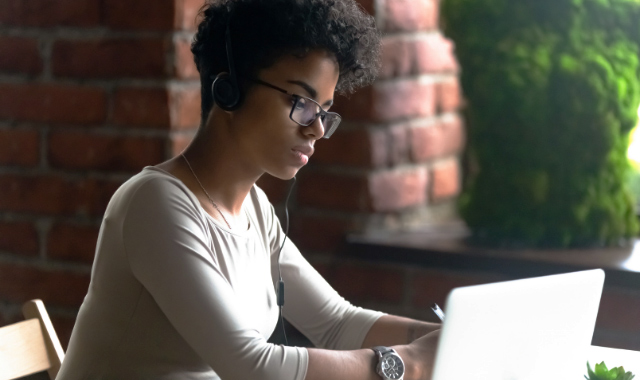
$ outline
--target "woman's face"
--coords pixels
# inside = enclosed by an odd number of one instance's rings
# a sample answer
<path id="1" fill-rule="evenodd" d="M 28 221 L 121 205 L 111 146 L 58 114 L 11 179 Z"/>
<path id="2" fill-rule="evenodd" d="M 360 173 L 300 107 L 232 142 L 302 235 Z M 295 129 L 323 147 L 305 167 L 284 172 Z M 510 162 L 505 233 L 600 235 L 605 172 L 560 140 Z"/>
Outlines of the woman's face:
<path id="1" fill-rule="evenodd" d="M 310 126 L 301 126 L 289 118 L 294 101 L 291 96 L 264 85 L 254 84 L 248 89 L 243 105 L 231 115 L 233 122 L 232 133 L 240 149 L 241 159 L 262 173 L 266 172 L 281 179 L 290 179 L 306 164 L 312 154 L 315 141 L 323 136 L 324 132 L 321 120 L 317 118 Z M 311 98 L 318 102 L 326 112 L 332 104 L 339 73 L 337 64 L 330 54 L 320 50 L 313 50 L 302 58 L 291 55 L 283 57 L 270 67 L 259 72 L 256 78 L 278 87 L 290 93 Z"/>

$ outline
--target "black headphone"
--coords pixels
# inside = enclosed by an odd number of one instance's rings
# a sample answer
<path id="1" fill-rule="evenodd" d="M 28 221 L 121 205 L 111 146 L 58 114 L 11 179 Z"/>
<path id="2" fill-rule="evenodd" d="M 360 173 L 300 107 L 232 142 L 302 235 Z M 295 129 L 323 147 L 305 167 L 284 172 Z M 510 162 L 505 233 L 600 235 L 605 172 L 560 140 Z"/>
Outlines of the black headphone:
<path id="1" fill-rule="evenodd" d="M 228 63 L 229 73 L 222 73 L 218 74 L 212 84 L 212 93 L 215 104 L 225 111 L 232 111 L 238 109 L 242 102 L 242 95 L 238 83 L 234 66 L 232 53 L 229 22 L 226 27 L 225 38 L 226 50 Z"/>

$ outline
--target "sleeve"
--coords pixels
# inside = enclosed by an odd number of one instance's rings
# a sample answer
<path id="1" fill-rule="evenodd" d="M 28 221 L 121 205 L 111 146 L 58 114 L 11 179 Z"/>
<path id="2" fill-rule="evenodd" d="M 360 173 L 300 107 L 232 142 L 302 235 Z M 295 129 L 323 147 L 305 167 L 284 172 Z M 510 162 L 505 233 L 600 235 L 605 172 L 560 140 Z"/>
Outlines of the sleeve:
<path id="1" fill-rule="evenodd" d="M 233 290 L 222 274 L 208 237 L 207 222 L 203 219 L 198 207 L 179 185 L 165 180 L 151 180 L 140 186 L 130 201 L 123 224 L 123 235 L 126 251 L 132 272 L 143 285 L 175 328 L 190 345 L 214 370 L 223 379 L 303 380 L 306 375 L 308 354 L 305 348 L 286 347 L 270 344 L 244 321 L 241 309 L 234 301 Z"/>
<path id="2" fill-rule="evenodd" d="M 373 324 L 383 313 L 354 306 L 339 295 L 302 255 L 296 246 L 287 237 L 280 259 L 280 268 L 282 277 L 285 283 L 285 302 L 283 308 L 283 316 L 316 346 L 321 348 L 345 350 L 360 349 L 367 333 Z M 272 275 L 274 281 L 278 281 L 278 253 L 285 235 L 271 205 L 263 192 L 264 200 L 269 206 L 264 212 L 264 217 L 268 221 L 270 241 L 272 256 Z"/>

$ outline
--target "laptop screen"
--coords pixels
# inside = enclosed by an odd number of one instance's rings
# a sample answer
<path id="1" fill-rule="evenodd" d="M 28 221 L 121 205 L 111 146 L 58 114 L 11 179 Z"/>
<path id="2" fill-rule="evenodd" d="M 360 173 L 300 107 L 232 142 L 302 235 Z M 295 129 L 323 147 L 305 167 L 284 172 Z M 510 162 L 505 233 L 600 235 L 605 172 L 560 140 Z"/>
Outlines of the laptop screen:
<path id="1" fill-rule="evenodd" d="M 458 288 L 451 291 L 445 305 L 446 318 L 443 324 L 432 380 L 488 380 L 579 379 L 586 367 L 586 352 L 591 342 L 604 281 L 604 270 L 593 270 Z"/>

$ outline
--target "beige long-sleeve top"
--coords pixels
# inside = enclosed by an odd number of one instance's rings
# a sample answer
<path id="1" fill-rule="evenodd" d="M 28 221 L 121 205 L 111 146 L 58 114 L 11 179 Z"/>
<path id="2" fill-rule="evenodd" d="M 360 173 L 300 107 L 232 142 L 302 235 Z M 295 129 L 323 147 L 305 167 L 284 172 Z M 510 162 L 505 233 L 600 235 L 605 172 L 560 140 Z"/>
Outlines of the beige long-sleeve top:
<path id="1" fill-rule="evenodd" d="M 148 167 L 128 181 L 115 193 L 108 206 L 100 231 L 89 289 L 78 316 L 58 380 L 95 379 L 146 379 L 303 380 L 306 374 L 309 354 L 305 348 L 276 345 L 266 342 L 276 326 L 278 316 L 275 289 L 277 278 L 277 251 L 285 236 L 265 194 L 255 185 L 242 205 L 251 223 L 247 231 L 230 230 L 209 216 L 201 207 L 197 199 L 180 180 L 155 167 Z M 360 347 L 368 330 L 381 313 L 355 307 L 339 296 L 303 257 L 293 243 L 287 239 L 281 258 L 281 272 L 286 285 L 284 316 L 317 346 L 332 349 L 355 349 Z"/>

